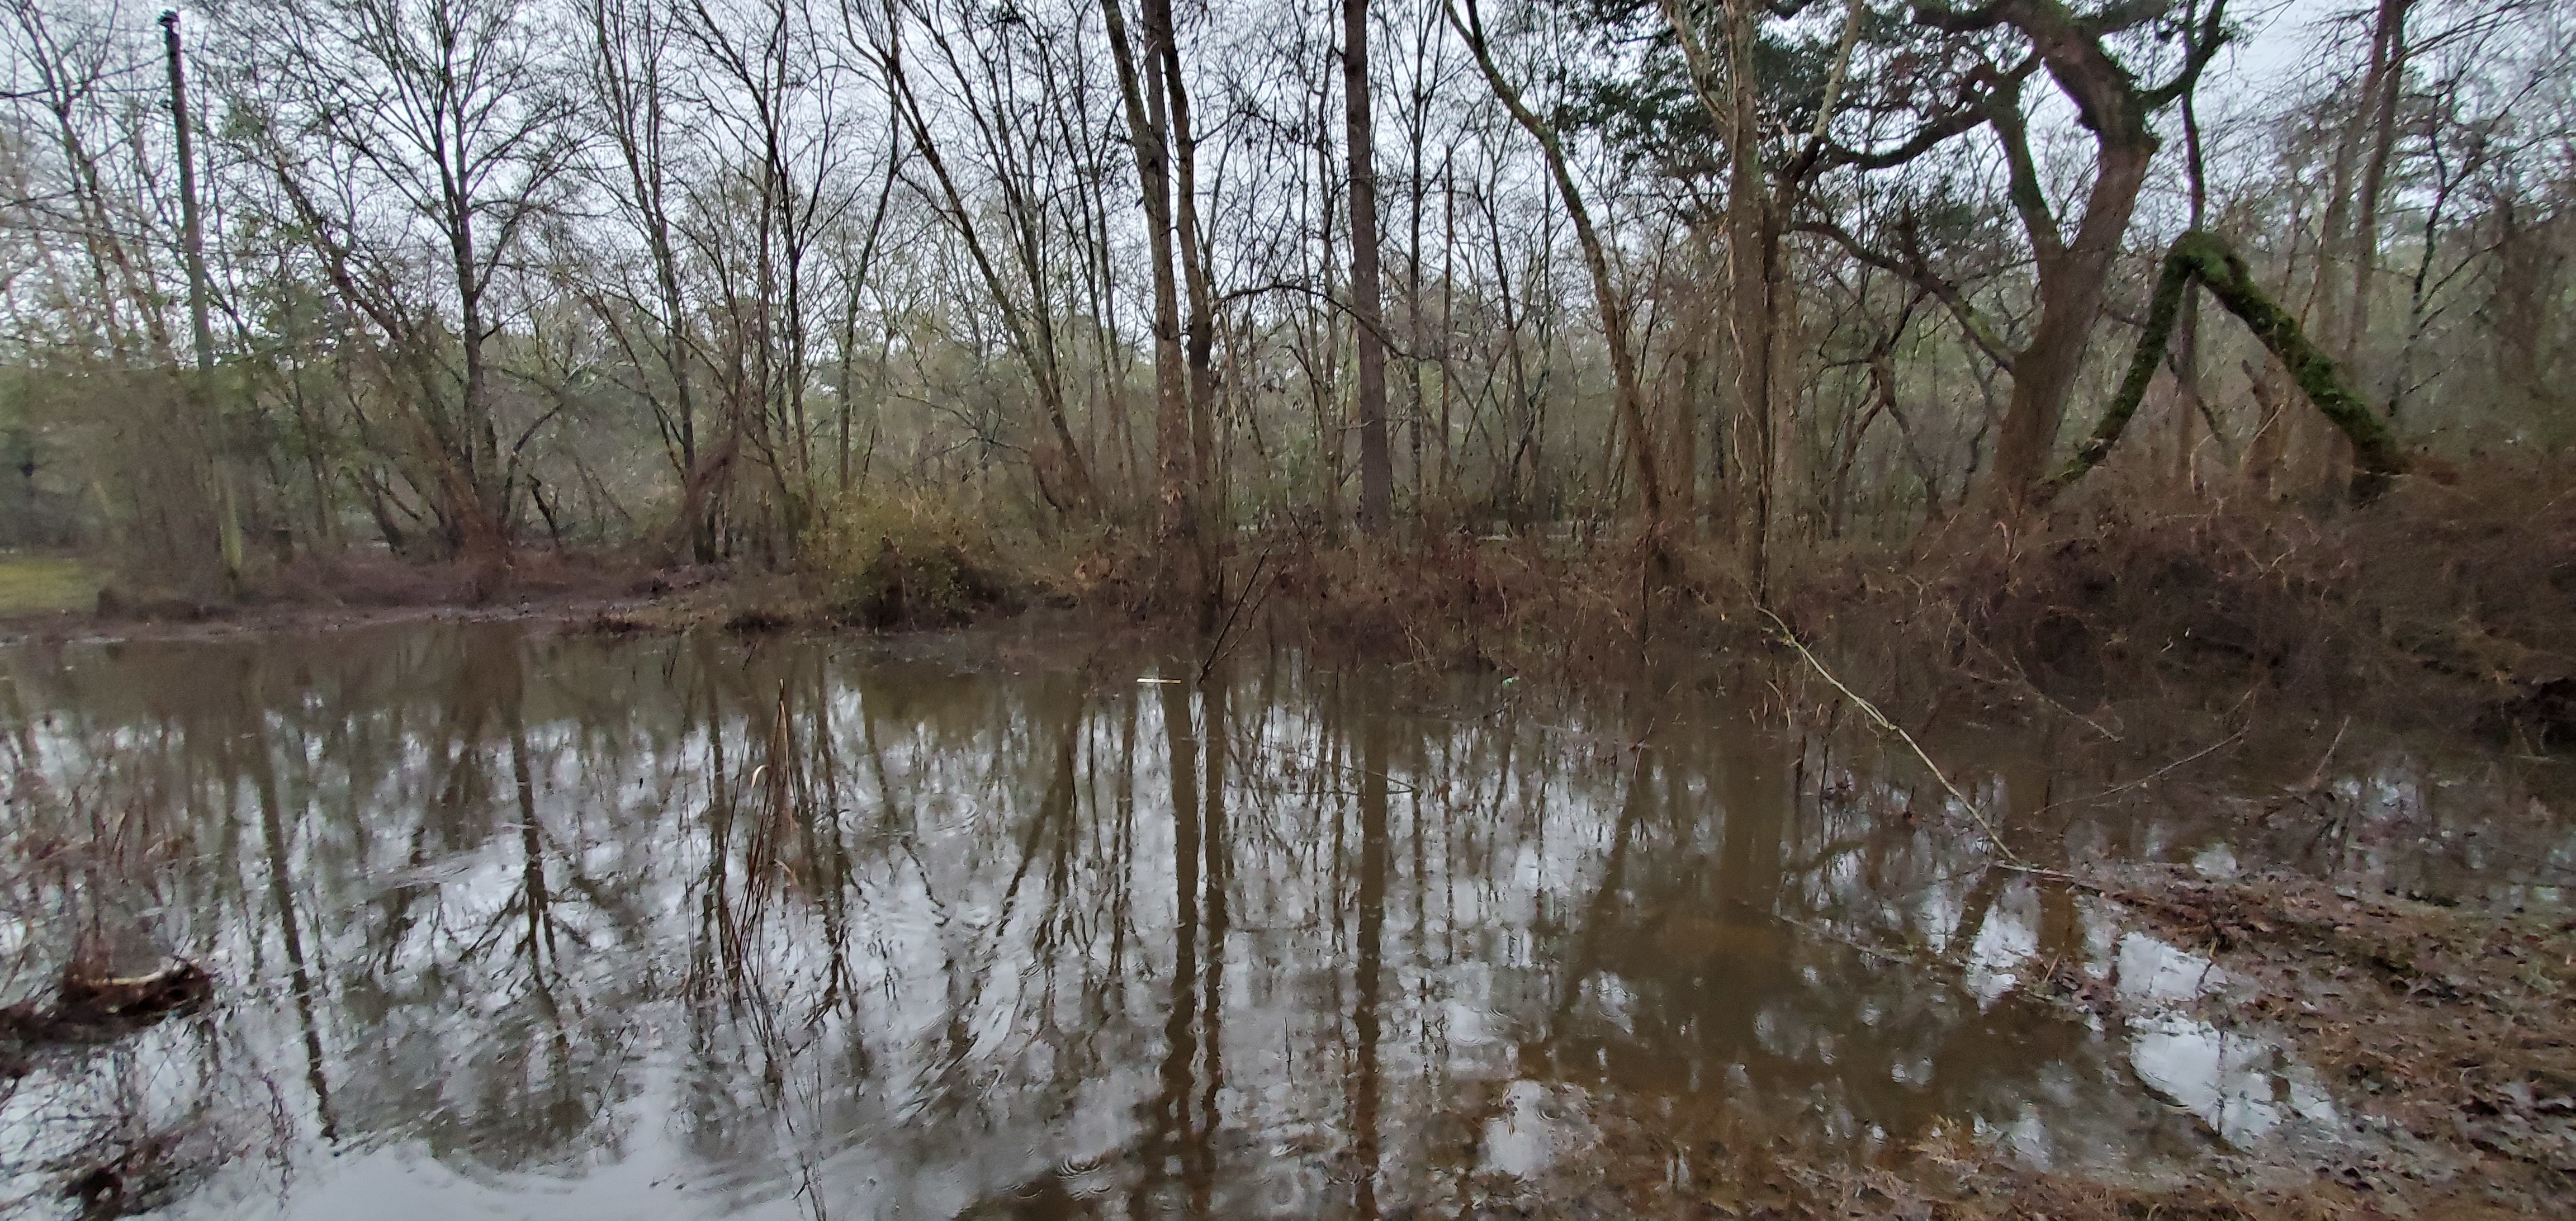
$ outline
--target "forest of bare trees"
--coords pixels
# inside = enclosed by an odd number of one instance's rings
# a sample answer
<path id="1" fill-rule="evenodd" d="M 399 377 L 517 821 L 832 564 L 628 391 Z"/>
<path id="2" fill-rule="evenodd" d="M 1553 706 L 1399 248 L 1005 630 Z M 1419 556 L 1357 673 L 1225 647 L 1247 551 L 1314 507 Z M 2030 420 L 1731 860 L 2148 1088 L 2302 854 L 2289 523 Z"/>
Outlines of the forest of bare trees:
<path id="1" fill-rule="evenodd" d="M 845 497 L 909 497 L 1035 535 L 1132 539 L 1182 595 L 1209 587 L 1234 530 L 1291 527 L 1321 537 L 1622 519 L 1735 556 L 1759 588 L 1776 552 L 1900 542 L 1967 513 L 2013 516 L 2081 494 L 2325 505 L 2410 470 L 2557 453 L 2576 425 L 2567 352 L 2576 324 L 2576 13 L 2542 0 L 2382 0 L 2355 8 L 2217 0 L 1996 0 L 1983 4 L 1347 0 L 1331 5 L 1012 0 L 229 0 L 174 16 L 95 0 L 8 0 L 0 134 L 1 543 L 106 553 L 175 587 L 212 590 L 298 556 L 364 548 L 490 564 L 528 546 L 631 549 L 659 561 L 787 567 Z"/>

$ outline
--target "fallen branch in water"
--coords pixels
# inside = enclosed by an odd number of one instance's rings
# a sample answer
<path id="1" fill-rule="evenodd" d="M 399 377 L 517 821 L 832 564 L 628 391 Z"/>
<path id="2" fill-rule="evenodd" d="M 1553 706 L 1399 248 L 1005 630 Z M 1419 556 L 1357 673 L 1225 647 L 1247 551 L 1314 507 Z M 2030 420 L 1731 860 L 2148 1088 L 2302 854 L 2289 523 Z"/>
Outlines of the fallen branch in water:
<path id="1" fill-rule="evenodd" d="M 0 1075 L 16 1076 L 12 1052 L 43 1044 L 105 1043 L 142 1029 L 168 1017 L 198 1012 L 210 1001 L 215 983 L 210 975 L 193 963 L 179 961 L 142 975 L 119 977 L 90 973 L 76 966 L 66 970 L 51 1008 L 31 1001 L 0 1008 Z"/>
<path id="2" fill-rule="evenodd" d="M 2175 760 L 2134 780 L 2119 784 L 2088 796 L 2054 801 L 2043 807 L 2036 813 L 2042 813 L 2062 807 L 2092 803 L 2143 787 L 2181 768 L 2217 752 L 2239 741 L 2245 736 L 2247 729 L 2239 728 L 2224 738 L 2194 753 Z"/>
<path id="3" fill-rule="evenodd" d="M 1957 802 L 1977 825 L 1989 843 L 2006 863 L 2028 872 L 2049 872 L 2033 865 L 2012 849 L 1976 802 L 1959 789 L 1912 735 L 1842 681 L 1806 646 L 1776 613 L 1765 607 L 1761 611 L 1773 624 L 1780 639 L 1791 647 L 1822 677 L 1848 699 L 1879 727 L 1900 739 L 1925 766 L 1953 800 Z"/>
<path id="4" fill-rule="evenodd" d="M 1265 547 L 1241 590 L 1213 639 L 1198 671 L 1198 682 L 1204 685 L 1215 666 L 1224 654 L 1237 618 L 1258 591 L 1266 601 L 1268 587 L 1260 586 L 1260 580 L 1271 558 L 1272 548 Z"/>

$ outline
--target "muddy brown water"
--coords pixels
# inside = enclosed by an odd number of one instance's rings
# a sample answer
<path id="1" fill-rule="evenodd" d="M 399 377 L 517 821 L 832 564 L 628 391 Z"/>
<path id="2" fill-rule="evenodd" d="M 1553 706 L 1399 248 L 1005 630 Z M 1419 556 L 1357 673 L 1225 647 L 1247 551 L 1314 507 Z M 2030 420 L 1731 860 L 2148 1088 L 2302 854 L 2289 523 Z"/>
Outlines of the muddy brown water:
<path id="1" fill-rule="evenodd" d="M 261 639 L 18 647 L 6 654 L 10 821 L 0 923 L 0 1002 L 41 994 L 74 944 L 136 970 L 184 956 L 222 980 L 215 1006 L 106 1048 L 43 1051 L 0 1101 L 0 1214 L 76 1215 L 63 1184 L 100 1165 L 118 1169 L 128 1210 L 185 1218 L 1371 1216 L 1523 1200 L 1622 1175 L 1683 1182 L 1750 1146 L 1833 1165 L 1889 1165 L 1945 1141 L 2039 1168 L 2170 1178 L 2253 1141 L 2337 1139 L 2340 1110 L 2291 1056 L 2176 1006 L 2212 983 L 2208 963 L 2136 931 L 2100 900 L 1999 869 L 1917 767 L 1849 734 L 1785 731 L 1720 675 L 1653 694 L 1550 698 L 1494 678 L 1327 666 L 1248 648 L 1199 684 L 1191 663 L 963 637 L 890 645 L 848 639 L 565 636 L 532 624 L 424 624 Z M 2242 814 L 2278 781 L 2236 774 L 2199 811 L 2063 795 L 2112 789 L 2046 747 L 1953 769 L 2058 857 L 2192 861 L 2220 873 L 2274 849 Z M 2453 815 L 2375 867 L 2498 901 L 2550 901 L 2576 855 L 2563 836 L 2492 853 Z M 2319 823 L 2304 851 L 2380 852 L 2353 827 L 2426 815 L 2427 794 L 2458 789 L 2511 805 L 2510 785 L 2400 761 L 2342 775 L 2343 819 Z M 2117 994 L 2109 1019 L 2033 995 L 2060 967 Z"/>

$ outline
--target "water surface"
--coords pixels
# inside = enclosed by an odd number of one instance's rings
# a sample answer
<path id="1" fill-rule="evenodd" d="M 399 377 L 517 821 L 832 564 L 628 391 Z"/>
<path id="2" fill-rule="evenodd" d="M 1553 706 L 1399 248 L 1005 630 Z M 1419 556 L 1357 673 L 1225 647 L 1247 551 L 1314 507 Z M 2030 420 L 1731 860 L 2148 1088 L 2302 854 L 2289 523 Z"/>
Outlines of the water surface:
<path id="1" fill-rule="evenodd" d="M 1771 727 L 1724 678 L 1583 700 L 1545 700 L 1493 679 L 1320 666 L 1283 652 L 1232 657 L 1202 685 L 1192 664 L 958 638 L 926 645 L 712 635 L 610 641 L 504 624 L 424 624 L 260 640 L 23 647 L 8 655 L 13 877 L 0 915 L 8 1000 L 39 993 L 74 941 L 144 966 L 169 953 L 204 963 L 223 980 L 219 1005 L 102 1052 L 46 1058 L 0 1102 L 0 1207 L 42 1212 L 77 1168 L 122 1157 L 174 1218 L 1376 1216 L 1494 1201 L 1724 1199 L 1749 1150 L 1864 1167 L 1963 1141 L 2038 1167 L 2167 1173 L 2226 1143 L 2334 1127 L 2334 1106 L 2270 1046 L 2139 1007 L 2207 985 L 2207 964 L 2118 927 L 2098 900 L 2002 870 L 1912 774 L 1863 747 Z M 2189 834 L 2126 813 L 2065 835 L 2133 856 L 2207 853 Z M 2062 969 L 2122 998 L 2110 1017 L 2036 997 L 2035 980 Z M 2045 766 L 1979 768 L 1981 801 L 2051 791 Z"/>

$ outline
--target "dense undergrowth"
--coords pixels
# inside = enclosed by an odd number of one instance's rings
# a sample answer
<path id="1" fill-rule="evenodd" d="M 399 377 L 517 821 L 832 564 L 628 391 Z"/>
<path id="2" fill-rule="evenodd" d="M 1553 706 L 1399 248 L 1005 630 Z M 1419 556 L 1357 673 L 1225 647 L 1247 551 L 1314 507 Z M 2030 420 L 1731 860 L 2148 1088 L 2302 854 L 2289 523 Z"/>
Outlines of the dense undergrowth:
<path id="1" fill-rule="evenodd" d="M 2576 746 L 2576 486 L 2562 464 L 2490 465 L 2463 481 L 2411 480 L 2367 508 L 2169 497 L 2104 482 L 2094 497 L 2017 531 L 1965 512 L 1903 547 L 1775 544 L 1766 596 L 1756 597 L 1733 548 L 1708 532 L 1668 529 L 1660 579 L 1645 535 L 1633 525 L 1586 523 L 1514 532 L 1443 528 L 1373 542 L 1302 527 L 1240 531 L 1226 548 L 1217 589 L 1203 599 L 1172 595 L 1174 565 L 1130 530 L 999 528 L 959 506 L 920 496 L 853 493 L 826 505 L 785 571 L 659 566 L 638 557 L 522 552 L 497 591 L 482 573 L 355 553 L 307 558 L 269 573 L 257 595 L 232 606 L 101 606 L 105 610 L 187 619 L 244 614 L 244 608 L 597 603 L 608 631 L 726 624 L 738 630 L 946 628 L 1038 608 L 1151 630 L 1257 632 L 1349 656 L 1580 679 L 1642 673 L 1687 658 L 1772 651 L 1786 629 L 1877 698 L 1921 711 L 1964 695 L 2006 693 L 2072 712 L 2137 701 L 2186 706 L 2239 701 L 2250 692 L 2325 709 L 2365 703 L 2392 732 L 2439 726 L 2526 754 Z"/>
<path id="2" fill-rule="evenodd" d="M 2138 700 L 2190 704 L 2237 702 L 2250 691 L 2321 708 L 2368 702 L 2389 728 L 2458 727 L 2523 753 L 2576 746 L 2576 493 L 2558 470 L 2495 471 L 2474 488 L 2413 481 L 2370 507 L 2315 515 L 2294 507 L 2207 503 L 2182 510 L 2109 497 L 2022 532 L 1957 524 L 1903 551 L 1806 556 L 1781 567 L 1765 605 L 1744 586 L 1726 549 L 1688 539 L 1669 544 L 1678 578 L 1660 587 L 1645 581 L 1645 542 L 1634 534 L 1581 537 L 1446 535 L 1391 549 L 1301 546 L 1267 564 L 1270 621 L 1317 644 L 1428 661 L 1582 676 L 1659 667 L 1684 654 L 1767 647 L 1786 628 L 1883 696 L 1921 703 L 1968 689 L 2013 689 L 2069 711 Z"/>
<path id="3" fill-rule="evenodd" d="M 990 532 L 952 506 L 919 497 L 878 495 L 854 490 L 829 505 L 805 540 L 804 559 L 817 581 L 823 610 L 834 623 L 876 628 L 953 625 L 967 621 L 980 612 L 1013 604 L 1015 592 L 1003 574 L 1009 569 Z"/>
<path id="4" fill-rule="evenodd" d="M 2238 699 L 2248 690 L 2322 708 L 2368 706 L 2389 729 L 2464 728 L 2523 753 L 2576 745 L 2576 497 L 2559 471 L 2497 471 L 2476 490 L 2414 480 L 2374 506 L 2320 517 L 2288 509 L 2162 511 L 2106 505 L 2056 519 L 2044 532 L 1992 536 L 1879 564 L 1855 564 L 1805 583 L 1793 598 L 1798 618 L 1852 657 L 1892 667 L 1905 658 L 2026 682 L 2063 706 L 2136 698 L 2191 702 Z"/>

